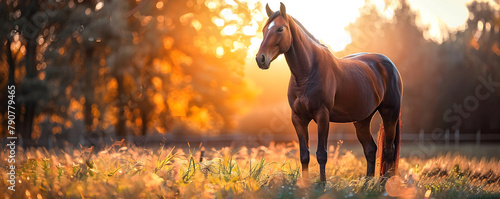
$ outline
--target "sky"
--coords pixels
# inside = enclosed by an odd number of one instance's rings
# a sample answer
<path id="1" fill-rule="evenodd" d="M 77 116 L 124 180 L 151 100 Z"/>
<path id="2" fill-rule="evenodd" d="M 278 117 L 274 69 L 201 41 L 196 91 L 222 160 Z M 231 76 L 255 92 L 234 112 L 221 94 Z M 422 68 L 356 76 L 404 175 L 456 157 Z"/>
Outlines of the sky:
<path id="1" fill-rule="evenodd" d="M 345 46 L 351 42 L 349 34 L 345 31 L 345 27 L 359 16 L 359 9 L 365 4 L 365 0 L 311 0 L 306 2 L 299 0 L 282 0 L 286 7 L 288 13 L 298 20 L 317 38 L 327 45 L 334 51 L 341 51 Z M 442 28 L 446 27 L 451 30 L 457 30 L 465 28 L 464 24 L 468 18 L 468 14 L 466 4 L 471 0 L 408 0 L 413 10 L 417 10 L 420 15 L 421 24 L 429 27 L 429 31 L 425 33 L 426 38 L 441 42 L 443 38 Z M 369 0 L 387 17 L 392 17 L 393 13 L 393 8 L 397 5 L 388 5 L 386 10 L 385 0 Z M 261 0 L 262 5 L 268 3 L 273 11 L 279 10 L 280 1 L 272 0 Z M 256 39 L 254 43 L 260 44 L 260 40 Z M 264 6 L 261 13 L 266 13 Z M 263 20 L 268 19 L 265 15 Z M 257 34 L 261 34 L 260 29 Z"/>

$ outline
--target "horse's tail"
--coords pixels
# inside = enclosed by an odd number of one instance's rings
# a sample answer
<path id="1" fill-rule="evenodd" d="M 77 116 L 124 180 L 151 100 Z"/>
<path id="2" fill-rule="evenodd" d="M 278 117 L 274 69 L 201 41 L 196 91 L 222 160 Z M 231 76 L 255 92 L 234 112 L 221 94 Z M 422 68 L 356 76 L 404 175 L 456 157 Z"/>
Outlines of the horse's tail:
<path id="1" fill-rule="evenodd" d="M 384 174 L 384 170 L 385 164 L 383 164 L 384 160 L 384 155 L 383 150 L 385 141 L 385 137 L 386 137 L 383 125 L 383 123 L 381 123 L 380 126 L 377 136 L 377 149 L 375 165 L 375 177 L 379 177 L 383 175 Z"/>
<path id="2" fill-rule="evenodd" d="M 400 156 L 401 144 L 401 135 L 400 131 L 401 127 L 401 116 L 399 116 L 396 126 L 396 129 L 394 143 L 395 147 L 394 158 L 393 158 L 395 162 L 394 165 L 394 174 L 398 174 L 398 168 Z"/>
<path id="3" fill-rule="evenodd" d="M 378 177 L 384 175 L 387 169 L 391 169 L 389 168 L 385 168 L 385 163 L 384 165 L 385 159 L 383 151 L 383 150 L 385 143 L 386 136 L 385 131 L 383 127 L 383 124 L 381 124 L 380 127 L 378 134 L 377 143 L 377 149 L 375 167 L 375 177 Z M 395 148 L 393 160 L 395 161 L 394 166 L 394 174 L 398 174 L 398 168 L 400 156 L 401 144 L 401 136 L 400 132 L 401 126 L 401 118 L 400 115 L 396 123 L 394 144 Z"/>

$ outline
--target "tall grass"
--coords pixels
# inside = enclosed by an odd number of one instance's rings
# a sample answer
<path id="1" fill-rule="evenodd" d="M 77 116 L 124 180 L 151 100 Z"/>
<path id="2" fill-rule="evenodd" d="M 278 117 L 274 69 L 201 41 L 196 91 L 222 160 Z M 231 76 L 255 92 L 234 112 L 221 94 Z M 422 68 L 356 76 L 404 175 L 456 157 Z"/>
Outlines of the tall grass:
<path id="1" fill-rule="evenodd" d="M 336 146 L 330 146 L 327 167 L 328 180 L 324 189 L 318 182 L 319 174 L 315 157 L 311 157 L 310 170 L 310 179 L 301 179 L 299 157 L 297 143 L 281 144 L 272 144 L 268 147 L 245 148 L 225 148 L 206 150 L 199 148 L 161 147 L 157 150 L 131 146 L 123 146 L 123 143 L 117 143 L 99 151 L 89 148 L 76 149 L 68 148 L 52 150 L 40 149 L 19 150 L 17 154 L 16 167 L 17 177 L 16 192 L 1 188 L 0 198 L 226 198 L 335 198 L 339 197 L 366 198 L 380 198 L 390 195 L 405 198 L 500 198 L 500 163 L 497 158 L 479 159 L 449 154 L 427 159 L 402 157 L 400 164 L 400 177 L 388 180 L 365 177 L 366 164 L 364 158 L 342 149 L 340 141 Z M 7 173 L 7 161 L 1 161 L 0 172 Z M 7 187 L 6 175 L 0 175 L 0 186 Z M 8 151 L 4 150 L 0 159 L 6 160 Z"/>

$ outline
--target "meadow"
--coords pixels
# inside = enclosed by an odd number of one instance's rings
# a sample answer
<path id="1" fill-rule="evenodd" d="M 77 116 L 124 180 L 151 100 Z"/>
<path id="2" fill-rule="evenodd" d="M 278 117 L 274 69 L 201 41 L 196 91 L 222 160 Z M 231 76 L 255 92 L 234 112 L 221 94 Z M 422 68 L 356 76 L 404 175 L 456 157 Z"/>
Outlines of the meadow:
<path id="1" fill-rule="evenodd" d="M 2 188 L 0 195 L 4 198 L 185 198 L 388 198 L 392 196 L 403 198 L 500 198 L 500 164 L 497 147 L 493 146 L 484 149 L 473 146 L 462 148 L 471 154 L 441 150 L 434 155 L 427 157 L 410 156 L 409 150 L 403 150 L 400 166 L 400 176 L 389 179 L 364 177 L 366 166 L 365 159 L 359 152 L 360 147 L 343 146 L 341 142 L 330 145 L 327 168 L 327 182 L 324 189 L 319 182 L 318 167 L 314 157 L 310 158 L 310 179 L 301 179 L 300 174 L 300 163 L 298 159 L 298 145 L 294 143 L 272 143 L 268 146 L 252 147 L 205 147 L 201 145 L 161 146 L 150 148 L 131 146 L 118 142 L 98 150 L 91 147 L 51 149 L 35 148 L 24 150 L 19 148 L 16 158 L 16 181 L 15 192 Z M 7 173 L 7 149 L 4 148 L 0 170 L 2 174 Z M 0 175 L 0 187 L 7 187 L 7 175 Z M 492 154 L 484 155 L 489 150 Z"/>

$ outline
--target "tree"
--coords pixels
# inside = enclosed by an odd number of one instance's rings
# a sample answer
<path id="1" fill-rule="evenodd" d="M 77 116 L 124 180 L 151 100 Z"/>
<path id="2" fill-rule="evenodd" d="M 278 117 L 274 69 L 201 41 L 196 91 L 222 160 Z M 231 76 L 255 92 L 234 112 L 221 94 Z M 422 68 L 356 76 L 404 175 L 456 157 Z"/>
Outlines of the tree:
<path id="1" fill-rule="evenodd" d="M 35 116 L 39 110 L 38 103 L 42 100 L 47 98 L 46 92 L 47 88 L 43 80 L 39 76 L 37 67 L 39 63 L 37 56 L 40 52 L 38 47 L 44 42 L 39 40 L 40 36 L 49 33 L 45 32 L 47 25 L 51 23 L 52 16 L 48 14 L 45 5 L 47 5 L 37 1 L 12 1 L 10 2 L 2 2 L 2 17 L 4 29 L 1 36 L 3 47 L 9 67 L 9 84 L 18 85 L 16 95 L 17 100 L 16 107 L 19 119 L 16 123 L 16 130 L 24 140 L 25 146 L 30 146 L 34 144 L 32 141 L 32 129 Z M 18 65 L 25 67 L 20 69 L 19 74 L 23 77 L 20 83 L 15 83 L 16 75 L 16 69 Z M 14 49 L 17 54 L 12 54 Z M 23 58 L 17 58 L 18 55 Z"/>
<path id="2" fill-rule="evenodd" d="M 494 13 L 499 12 L 487 3 L 472 2 L 468 7 L 470 14 L 467 24 L 467 29 L 448 33 L 447 39 L 440 43 L 425 38 L 424 33 L 427 29 L 416 24 L 418 13 L 412 11 L 407 1 L 399 0 L 392 19 L 385 19 L 378 11 L 375 6 L 369 4 L 364 7 L 360 17 L 346 28 L 350 33 L 353 41 L 342 54 L 363 51 L 385 53 L 394 61 L 400 72 L 404 83 L 403 112 L 403 121 L 406 131 L 417 132 L 424 128 L 428 133 L 437 127 L 453 129 L 457 123 L 449 121 L 450 113 L 454 116 L 460 117 L 459 129 L 468 132 L 474 132 L 478 129 L 485 131 L 494 131 L 500 127 L 494 125 L 500 118 L 497 112 L 498 108 L 498 94 L 480 102 L 478 109 L 468 110 L 464 113 L 459 113 L 460 106 L 464 109 L 466 99 L 475 95 L 475 90 L 478 84 L 478 78 L 498 74 L 498 67 L 500 51 L 498 47 L 500 37 L 495 29 L 499 29 L 498 17 Z"/>
<path id="3" fill-rule="evenodd" d="M 18 69 L 9 71 L 9 77 L 14 77 L 19 85 L 19 100 L 22 105 L 22 136 L 28 144 L 29 138 L 39 137 L 40 131 L 45 135 L 62 134 L 68 138 L 84 133 L 89 136 L 96 131 L 111 133 L 114 128 L 115 135 L 124 136 L 132 133 L 145 135 L 149 131 L 168 131 L 178 127 L 196 132 L 219 133 L 232 128 L 241 105 L 251 100 L 254 95 L 243 78 L 243 64 L 251 36 L 245 29 L 258 29 L 247 3 L 216 1 L 191 1 L 187 2 L 173 1 L 85 1 L 57 3 L 59 2 L 28 1 L 2 2 L 2 26 L 8 26 L 2 34 L 2 59 L 2 67 Z M 32 28 L 29 19 L 43 22 Z M 139 12 L 131 13 L 131 8 L 140 6 Z M 83 123 L 83 128 L 78 128 Z"/>

